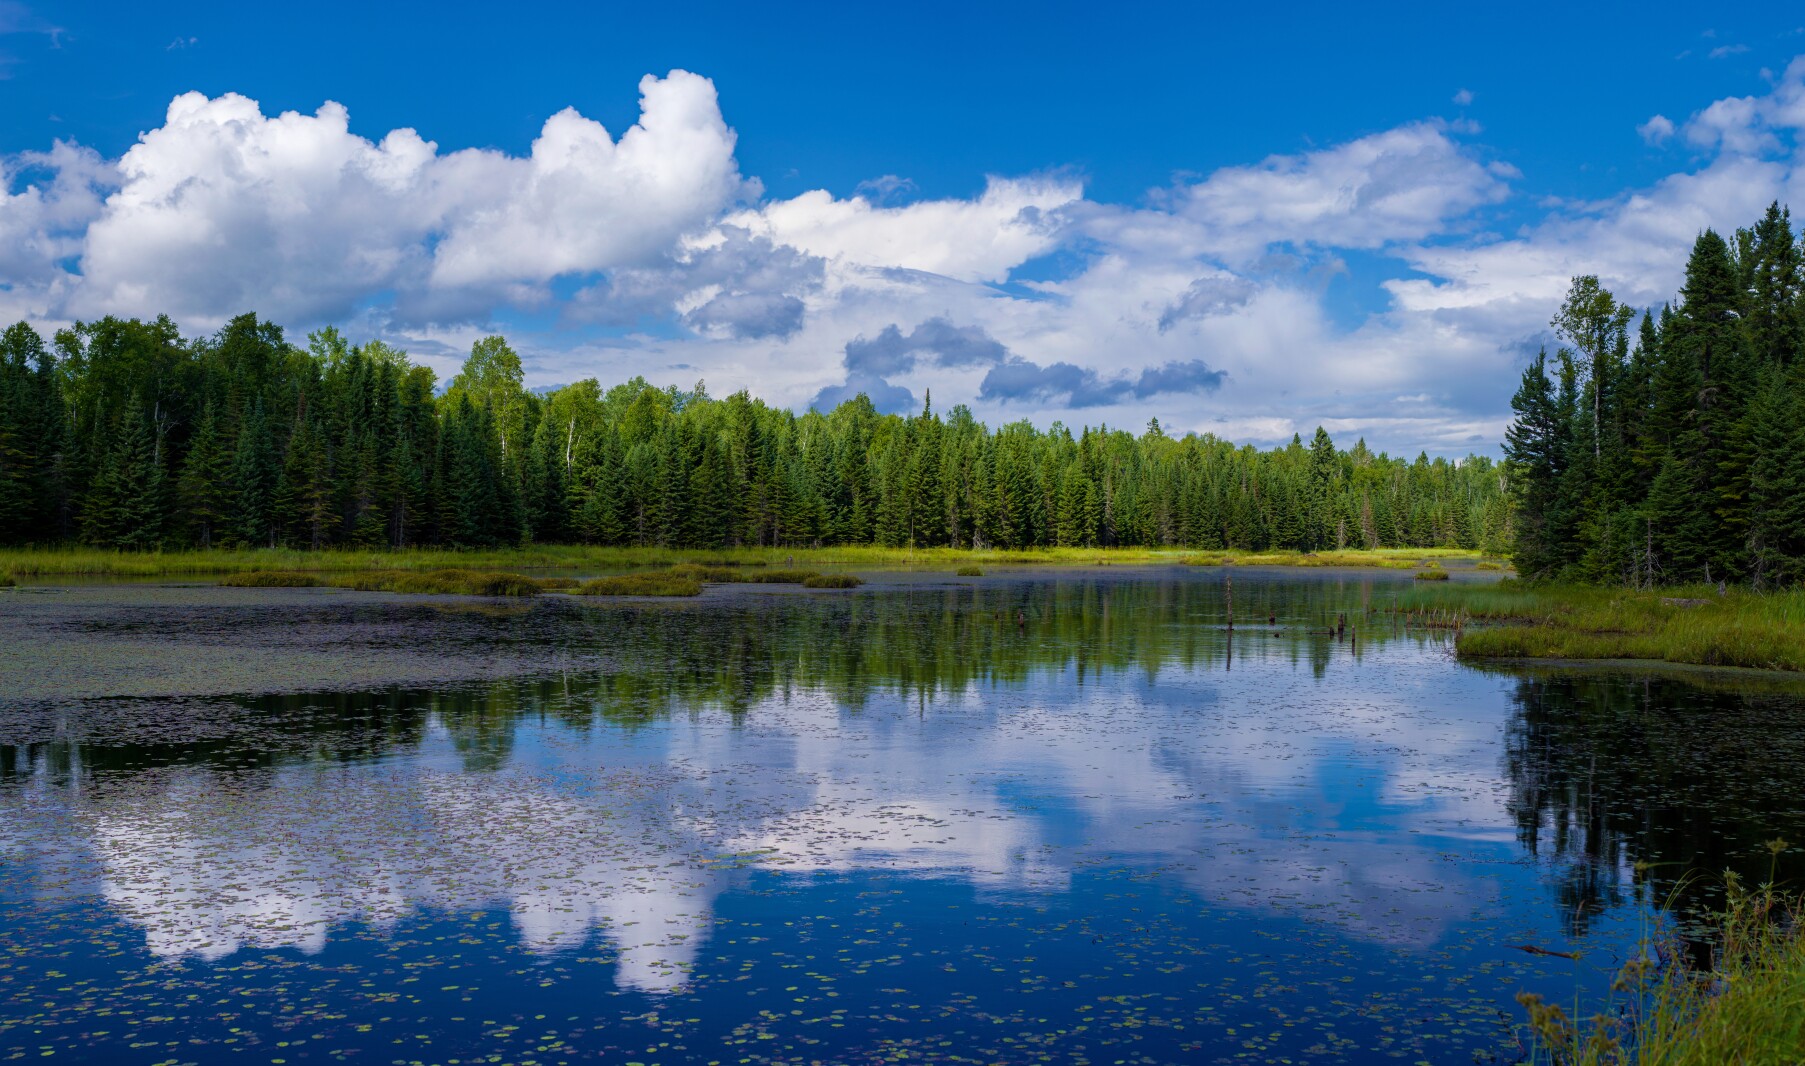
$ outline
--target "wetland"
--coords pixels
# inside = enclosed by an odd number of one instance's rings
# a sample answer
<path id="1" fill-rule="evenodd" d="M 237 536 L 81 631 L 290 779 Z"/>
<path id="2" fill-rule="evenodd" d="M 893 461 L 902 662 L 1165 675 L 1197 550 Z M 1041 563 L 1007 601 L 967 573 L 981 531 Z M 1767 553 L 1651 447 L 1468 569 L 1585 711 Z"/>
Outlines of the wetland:
<path id="1" fill-rule="evenodd" d="M 1041 569 L 986 566 L 982 573 L 870 571 L 856 590 L 734 583 L 679 600 L 401 595 L 341 588 L 228 588 L 188 582 L 33 584 L 0 595 L 0 1059 L 128 1062 L 1267 1062 L 1521 1062 L 1529 1053 L 1516 994 L 1601 1004 L 1617 971 L 1659 932 L 1705 952 L 1724 871 L 1797 883 L 1805 858 L 1766 843 L 1805 840 L 1805 687 L 1778 675 L 1462 662 L 1448 630 L 1410 625 L 1411 572 L 1236 568 L 1231 629 L 1222 572 L 1183 566 Z"/>

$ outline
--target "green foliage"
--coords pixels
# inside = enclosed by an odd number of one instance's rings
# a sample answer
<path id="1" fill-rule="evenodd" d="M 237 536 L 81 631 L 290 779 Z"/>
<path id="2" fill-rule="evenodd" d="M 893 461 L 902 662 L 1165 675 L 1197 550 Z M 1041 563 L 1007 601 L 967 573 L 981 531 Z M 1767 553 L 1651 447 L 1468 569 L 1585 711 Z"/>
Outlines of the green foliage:
<path id="1" fill-rule="evenodd" d="M 773 569 L 757 573 L 742 575 L 741 580 L 757 583 L 769 583 L 792 584 L 804 583 L 811 578 L 818 576 L 819 571 L 794 569 Z"/>
<path id="2" fill-rule="evenodd" d="M 1577 277 L 1553 325 L 1568 346 L 1531 364 L 1512 403 L 1515 417 L 1506 440 L 1514 560 L 1525 577 L 1649 587 L 1667 583 L 1745 581 L 1761 588 L 1795 584 L 1805 578 L 1805 382 L 1805 271 L 1788 212 L 1775 203 L 1755 227 L 1739 231 L 1733 243 L 1707 229 L 1693 245 L 1679 304 L 1643 315 L 1632 347 L 1629 327 L 1633 316 L 1590 276 Z"/>
<path id="3" fill-rule="evenodd" d="M 1489 460 L 1393 459 L 1358 444 L 1343 452 L 1321 429 L 1305 444 L 1263 452 L 1206 436 L 1016 424 L 989 429 L 963 408 L 883 416 L 861 395 L 830 411 L 796 415 L 740 393 L 723 399 L 634 379 L 606 390 L 590 379 L 541 397 L 524 390 L 521 359 L 500 336 L 481 339 L 440 397 L 432 372 L 378 341 L 356 346 L 329 328 L 294 346 L 276 325 L 243 314 L 210 337 L 183 339 L 170 321 L 103 319 L 57 333 L 53 350 L 25 323 L 5 330 L 0 346 L 0 544 L 75 543 L 130 550 L 284 548 L 318 550 L 435 547 L 487 550 L 572 541 L 615 548 L 701 550 L 858 545 L 1015 551 L 1133 547 L 1256 551 L 1500 546 L 1509 536 L 1503 472 Z"/>
<path id="4" fill-rule="evenodd" d="M 1446 581 L 1450 579 L 1447 570 L 1437 569 L 1426 569 L 1417 571 L 1414 575 L 1414 579 L 1420 581 Z"/>
<path id="5" fill-rule="evenodd" d="M 984 570 L 977 565 L 959 567 L 956 571 L 956 576 L 967 577 L 979 577 L 984 576 Z"/>
<path id="6" fill-rule="evenodd" d="M 855 575 L 847 574 L 818 574 L 806 578 L 802 583 L 806 588 L 815 589 L 845 589 L 856 588 L 863 584 L 863 580 Z"/>

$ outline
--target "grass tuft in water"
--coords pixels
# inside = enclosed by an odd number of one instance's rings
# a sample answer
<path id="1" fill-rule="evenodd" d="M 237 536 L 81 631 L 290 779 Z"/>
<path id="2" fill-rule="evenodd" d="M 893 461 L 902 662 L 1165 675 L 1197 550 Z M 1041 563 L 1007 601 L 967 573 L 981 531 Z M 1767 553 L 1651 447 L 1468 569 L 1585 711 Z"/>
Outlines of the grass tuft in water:
<path id="1" fill-rule="evenodd" d="M 587 596 L 637 596 L 690 597 L 699 595 L 703 588 L 697 577 L 667 571 L 630 574 L 593 579 L 582 583 L 574 589 L 576 594 Z"/>
<path id="2" fill-rule="evenodd" d="M 319 575 L 288 571 L 251 571 L 227 576 L 219 581 L 220 585 L 228 587 L 269 588 L 316 587 L 325 583 Z"/>
<path id="3" fill-rule="evenodd" d="M 1624 998 L 1586 1021 L 1577 1023 L 1559 1006 L 1532 992 L 1516 996 L 1526 1012 L 1533 1043 L 1530 1061 L 1545 1066 L 1715 1066 L 1732 1063 L 1805 1063 L 1805 934 L 1805 899 L 1781 894 L 1771 881 L 1752 891 L 1728 871 L 1714 967 L 1703 971 L 1685 965 L 1688 954 L 1680 943 L 1644 944 L 1641 952 L 1621 969 L 1612 986 L 1612 995 Z M 1776 858 L 1789 846 L 1782 839 L 1767 845 Z"/>
<path id="4" fill-rule="evenodd" d="M 1432 569 L 1420 570 L 1414 574 L 1414 579 L 1420 581 L 1449 581 L 1449 572 L 1438 568 Z"/>
<path id="5" fill-rule="evenodd" d="M 817 589 L 848 589 L 857 587 L 863 584 L 862 579 L 850 574 L 817 574 L 806 579 L 802 583 L 806 588 Z"/>
<path id="6" fill-rule="evenodd" d="M 776 569 L 743 576 L 745 581 L 756 583 L 803 584 L 812 578 L 820 576 L 818 571 L 799 569 Z"/>
<path id="7" fill-rule="evenodd" d="M 957 569 L 956 575 L 963 577 L 979 577 L 984 576 L 984 571 L 980 566 L 963 566 Z"/>

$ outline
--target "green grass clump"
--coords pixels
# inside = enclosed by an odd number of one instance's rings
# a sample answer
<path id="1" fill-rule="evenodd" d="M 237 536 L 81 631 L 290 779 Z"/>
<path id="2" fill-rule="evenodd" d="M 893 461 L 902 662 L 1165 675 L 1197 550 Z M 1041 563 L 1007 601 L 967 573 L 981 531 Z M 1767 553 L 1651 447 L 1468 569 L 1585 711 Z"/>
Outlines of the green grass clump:
<path id="1" fill-rule="evenodd" d="M 1444 581 L 1449 580 L 1449 572 L 1438 568 L 1433 569 L 1418 570 L 1414 575 L 1415 580 L 1424 581 Z"/>
<path id="2" fill-rule="evenodd" d="M 1781 895 L 1771 883 L 1750 891 L 1727 873 L 1726 909 L 1715 937 L 1715 969 L 1703 972 L 1687 967 L 1685 946 L 1672 942 L 1656 953 L 1650 944 L 1618 974 L 1612 988 L 1627 1001 L 1613 1010 L 1598 1011 L 1588 1022 L 1574 1023 L 1561 1008 L 1532 993 L 1519 993 L 1534 1041 L 1531 1062 L 1553 1066 L 1716 1066 L 1720 1064 L 1805 1063 L 1805 1007 L 1800 998 L 1805 985 L 1805 929 L 1800 899 Z M 1776 839 L 1767 845 L 1776 855 L 1789 845 Z"/>
<path id="3" fill-rule="evenodd" d="M 742 575 L 742 580 L 755 583 L 803 584 L 812 578 L 819 576 L 819 571 L 799 569 L 774 569 L 758 573 Z"/>
<path id="4" fill-rule="evenodd" d="M 689 563 L 679 563 L 672 567 L 669 572 L 676 575 L 692 578 L 697 581 L 711 583 L 728 583 L 748 580 L 735 566 L 723 564 Z"/>
<path id="5" fill-rule="evenodd" d="M 967 577 L 979 577 L 984 576 L 984 571 L 981 567 L 973 565 L 959 567 L 956 572 L 956 576 Z"/>
<path id="6" fill-rule="evenodd" d="M 250 571 L 228 576 L 220 580 L 219 585 L 231 587 L 266 588 L 291 587 L 316 587 L 324 583 L 320 577 L 316 575 L 289 571 Z"/>
<path id="7" fill-rule="evenodd" d="M 520 574 L 450 569 L 425 572 L 399 571 L 377 571 L 330 578 L 326 583 L 355 590 L 411 594 L 506 596 L 522 597 L 537 595 L 544 587 L 540 580 Z"/>
<path id="8" fill-rule="evenodd" d="M 0 588 L 8 588 L 16 586 L 16 581 L 10 573 L 0 572 Z"/>
<path id="9" fill-rule="evenodd" d="M 1500 571 L 1504 569 L 1501 563 L 1490 561 L 1481 561 L 1475 564 L 1475 569 L 1487 571 Z"/>
<path id="10" fill-rule="evenodd" d="M 640 596 L 685 597 L 698 596 L 702 590 L 701 582 L 694 577 L 668 571 L 629 574 L 593 579 L 582 583 L 574 589 L 576 594 L 587 596 Z"/>
<path id="11" fill-rule="evenodd" d="M 817 589 L 848 589 L 857 587 L 863 584 L 863 580 L 856 576 L 849 574 L 817 574 L 806 579 L 802 583 L 806 588 Z"/>
<path id="12" fill-rule="evenodd" d="M 1461 634 L 1455 646 L 1459 656 L 1476 659 L 1653 660 L 1706 666 L 1805 671 L 1805 589 L 1765 593 L 1735 589 L 1720 595 L 1715 586 L 1643 591 L 1596 587 L 1531 585 L 1507 577 L 1495 583 L 1453 583 L 1432 588 L 1424 585 L 1399 593 L 1389 610 L 1408 621 L 1435 617 L 1458 619 Z"/>

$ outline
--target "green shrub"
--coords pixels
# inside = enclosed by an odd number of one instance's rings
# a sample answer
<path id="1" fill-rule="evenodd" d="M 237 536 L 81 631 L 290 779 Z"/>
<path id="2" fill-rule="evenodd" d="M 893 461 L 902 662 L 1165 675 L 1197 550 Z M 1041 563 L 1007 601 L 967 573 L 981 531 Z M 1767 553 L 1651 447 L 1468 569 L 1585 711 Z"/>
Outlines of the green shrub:
<path id="1" fill-rule="evenodd" d="M 858 587 L 863 584 L 863 580 L 851 574 L 817 574 L 806 579 L 802 583 L 805 587 L 813 589 L 846 589 Z"/>
<path id="2" fill-rule="evenodd" d="M 1439 569 L 1419 570 L 1414 576 L 1416 580 L 1425 581 L 1444 581 L 1449 580 L 1449 575 L 1447 571 Z"/>
<path id="3" fill-rule="evenodd" d="M 979 577 L 984 576 L 984 572 L 980 566 L 973 565 L 959 567 L 956 572 L 956 576 L 967 577 Z"/>
<path id="4" fill-rule="evenodd" d="M 582 583 L 574 590 L 579 596 L 641 596 L 686 597 L 699 595 L 702 589 L 699 581 L 693 577 L 664 571 L 660 572 L 630 574 L 599 578 Z"/>
<path id="5" fill-rule="evenodd" d="M 219 585 L 230 587 L 272 588 L 281 587 L 316 587 L 325 583 L 317 575 L 288 571 L 252 571 L 228 576 L 220 580 Z"/>

